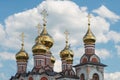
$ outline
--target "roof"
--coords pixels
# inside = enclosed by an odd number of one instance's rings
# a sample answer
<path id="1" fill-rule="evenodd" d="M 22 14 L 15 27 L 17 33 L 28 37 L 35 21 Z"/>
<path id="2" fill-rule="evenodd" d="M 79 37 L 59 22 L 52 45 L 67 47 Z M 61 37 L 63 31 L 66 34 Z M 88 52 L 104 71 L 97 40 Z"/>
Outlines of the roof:
<path id="1" fill-rule="evenodd" d="M 98 63 L 89 62 L 85 63 L 81 63 L 74 66 L 72 67 L 76 67 L 86 65 L 94 65 L 106 67 L 108 65 L 106 65 L 102 63 Z"/>

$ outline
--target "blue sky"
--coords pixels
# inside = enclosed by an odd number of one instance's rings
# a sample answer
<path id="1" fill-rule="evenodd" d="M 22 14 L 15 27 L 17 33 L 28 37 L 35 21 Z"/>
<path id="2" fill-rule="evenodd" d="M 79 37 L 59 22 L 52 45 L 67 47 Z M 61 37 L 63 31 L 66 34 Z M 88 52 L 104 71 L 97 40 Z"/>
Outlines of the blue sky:
<path id="1" fill-rule="evenodd" d="M 67 1 L 69 0 L 62 1 L 58 0 L 60 1 L 47 0 L 49 17 L 48 15 L 48 23 L 47 27 L 48 31 L 53 37 L 55 42 L 53 48 L 51 49 L 55 57 L 58 58 L 56 64 L 57 67 L 60 67 L 59 63 L 60 63 L 59 53 L 64 47 L 65 43 L 64 34 L 63 34 L 65 29 L 67 29 L 70 33 L 69 41 L 71 44 L 75 55 L 74 58 L 74 64 L 78 64 L 79 62 L 80 57 L 83 55 L 84 51 L 84 46 L 82 40 L 82 38 L 86 32 L 87 28 L 87 18 L 86 16 L 89 12 L 92 16 L 91 23 L 91 27 L 93 32 L 97 38 L 96 47 L 96 53 L 100 58 L 101 56 L 101 62 L 109 66 L 105 68 L 105 80 L 109 79 L 114 80 L 118 80 L 120 77 L 120 27 L 119 29 L 120 21 L 120 16 L 119 5 L 120 1 L 118 0 L 75 0 Z M 33 64 L 32 53 L 31 48 L 34 44 L 34 39 L 35 39 L 37 35 L 37 31 L 35 27 L 38 23 L 42 24 L 41 19 L 41 15 L 38 13 L 42 10 L 41 5 L 45 5 L 45 3 L 41 0 L 11 0 L 13 1 L 7 0 L 1 0 L 0 3 L 0 33 L 1 31 L 0 38 L 1 36 L 0 42 L 1 40 L 0 47 L 0 79 L 2 80 L 6 80 L 16 73 L 16 67 L 15 54 L 20 50 L 20 46 L 21 42 L 19 37 L 20 33 L 25 32 L 26 36 L 25 43 L 25 48 L 28 53 L 29 53 L 30 57 L 28 70 L 32 70 Z M 117 77 L 112 77 L 111 75 L 115 75 Z M 60 70 L 55 68 L 55 69 L 59 71 Z"/>

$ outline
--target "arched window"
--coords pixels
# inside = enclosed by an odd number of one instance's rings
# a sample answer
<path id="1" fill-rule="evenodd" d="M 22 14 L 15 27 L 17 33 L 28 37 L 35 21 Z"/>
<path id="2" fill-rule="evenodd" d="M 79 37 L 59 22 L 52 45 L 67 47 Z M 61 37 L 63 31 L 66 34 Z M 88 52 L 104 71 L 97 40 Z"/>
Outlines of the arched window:
<path id="1" fill-rule="evenodd" d="M 82 63 L 86 63 L 87 62 L 87 58 L 84 57 L 82 60 Z"/>
<path id="2" fill-rule="evenodd" d="M 92 58 L 92 62 L 98 63 L 97 62 L 99 61 L 95 58 Z"/>
<path id="3" fill-rule="evenodd" d="M 33 80 L 32 76 L 31 78 L 30 76 L 29 80 Z"/>
<path id="4" fill-rule="evenodd" d="M 81 80 L 85 80 L 85 78 L 84 74 L 81 74 L 80 79 Z"/>
<path id="5" fill-rule="evenodd" d="M 42 77 L 40 80 L 48 80 L 46 77 Z"/>
<path id="6" fill-rule="evenodd" d="M 99 80 L 99 76 L 96 72 L 93 76 L 93 80 Z"/>

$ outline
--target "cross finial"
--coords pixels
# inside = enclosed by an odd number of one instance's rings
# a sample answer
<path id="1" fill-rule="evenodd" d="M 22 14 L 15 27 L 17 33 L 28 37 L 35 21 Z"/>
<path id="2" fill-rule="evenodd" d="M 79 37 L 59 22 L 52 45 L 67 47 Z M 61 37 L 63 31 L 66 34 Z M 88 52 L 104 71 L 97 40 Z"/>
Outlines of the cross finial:
<path id="1" fill-rule="evenodd" d="M 23 32 L 22 32 L 21 36 L 20 34 L 21 38 L 22 44 L 24 44 L 24 38 L 25 36 Z"/>
<path id="2" fill-rule="evenodd" d="M 48 15 L 47 10 L 45 8 L 41 13 L 42 17 L 43 15 L 43 20 L 45 24 L 47 23 L 46 18 Z"/>
<path id="3" fill-rule="evenodd" d="M 36 26 L 38 29 L 38 35 L 40 35 L 41 28 L 41 24 L 40 23 Z"/>
<path id="4" fill-rule="evenodd" d="M 68 38 L 69 32 L 67 30 L 64 32 L 66 36 L 66 42 L 68 42 Z"/>
<path id="5" fill-rule="evenodd" d="M 90 19 L 91 17 L 89 13 L 87 17 L 88 17 L 88 25 L 90 25 Z"/>

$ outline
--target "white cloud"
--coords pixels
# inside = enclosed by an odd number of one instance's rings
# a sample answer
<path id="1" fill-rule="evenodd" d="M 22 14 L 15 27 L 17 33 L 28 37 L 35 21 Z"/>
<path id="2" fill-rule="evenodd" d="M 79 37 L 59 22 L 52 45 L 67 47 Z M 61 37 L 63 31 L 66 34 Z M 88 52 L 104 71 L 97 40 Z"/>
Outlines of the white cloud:
<path id="1" fill-rule="evenodd" d="M 81 7 L 81 9 L 78 5 L 71 1 L 48 1 L 46 4 L 44 0 L 40 5 L 35 8 L 18 13 L 14 14 L 10 16 L 5 20 L 5 24 L 6 28 L 7 38 L 4 43 L 4 45 L 8 48 L 16 49 L 19 50 L 20 48 L 20 38 L 19 36 L 21 32 L 25 32 L 26 37 L 25 40 L 25 50 L 31 54 L 31 48 L 34 44 L 34 39 L 36 38 L 37 34 L 37 29 L 35 29 L 35 27 L 39 22 L 40 24 L 42 19 L 40 13 L 43 7 L 43 5 L 47 5 L 49 15 L 48 18 L 47 31 L 51 34 L 54 39 L 55 43 L 53 48 L 52 49 L 54 55 L 58 57 L 59 57 L 59 52 L 64 48 L 65 44 L 64 45 L 65 41 L 64 34 L 63 34 L 66 29 L 70 32 L 70 44 L 72 44 L 72 47 L 78 46 L 78 44 L 81 45 L 83 45 L 82 39 L 85 34 L 87 30 L 87 17 L 86 17 L 88 13 L 87 11 L 87 7 Z M 95 35 L 97 38 L 97 42 L 101 43 L 105 42 L 109 41 L 108 40 L 105 35 L 109 30 L 109 28 L 110 24 L 103 18 L 99 16 L 94 16 L 92 13 L 91 26 L 92 30 Z M 83 52 L 78 52 L 82 50 L 75 50 L 74 48 L 75 58 L 77 58 L 76 55 L 80 55 L 81 57 L 81 53 L 85 53 L 82 51 Z M 100 26 L 103 25 L 105 26 Z"/>
<path id="2" fill-rule="evenodd" d="M 29 58 L 27 69 L 30 70 L 32 70 L 30 69 L 34 66 L 34 62 L 33 58 Z"/>
<path id="3" fill-rule="evenodd" d="M 107 37 L 109 40 L 113 40 L 115 43 L 119 43 L 120 41 L 120 33 L 114 31 L 110 31 L 109 33 L 108 31 Z"/>
<path id="4" fill-rule="evenodd" d="M 105 80 L 120 80 L 120 72 L 115 72 L 113 73 L 105 73 Z"/>
<path id="5" fill-rule="evenodd" d="M 102 5 L 100 8 L 93 10 L 93 12 L 98 14 L 102 17 L 110 19 L 110 20 L 115 22 L 119 20 L 120 18 L 120 16 L 117 15 L 106 7 L 107 6 Z"/>
<path id="6" fill-rule="evenodd" d="M 3 64 L 0 63 L 0 68 L 3 67 Z"/>
<path id="7" fill-rule="evenodd" d="M 23 31 L 24 32 L 26 37 L 25 38 L 25 45 L 26 47 L 26 43 L 28 45 L 28 42 L 31 46 L 28 46 L 27 47 L 27 50 L 29 47 L 29 51 L 30 50 L 36 36 L 37 36 L 37 30 L 35 26 L 39 23 L 40 23 L 40 18 L 41 20 L 40 16 L 41 17 L 38 12 L 36 8 L 32 8 L 34 9 L 29 10 L 19 13 L 17 13 L 8 17 L 5 21 L 6 27 L 7 38 L 4 44 L 5 46 L 6 44 L 6 47 L 17 49 L 19 49 L 20 42 L 21 38 L 20 35 Z M 13 44 L 15 45 L 12 45 Z"/>
<path id="8" fill-rule="evenodd" d="M 60 72 L 62 69 L 61 64 L 61 60 L 56 60 L 55 64 L 53 65 L 55 65 L 54 70 L 58 72 Z"/>
<path id="9" fill-rule="evenodd" d="M 95 51 L 98 56 L 103 59 L 107 59 L 106 58 L 112 57 L 109 51 L 105 49 L 96 49 L 96 51 Z"/>
<path id="10" fill-rule="evenodd" d="M 0 42 L 3 42 L 5 39 L 5 32 L 3 28 L 3 25 L 0 24 Z"/>
<path id="11" fill-rule="evenodd" d="M 43 7 L 42 5 L 47 5 L 49 15 L 48 18 L 48 22 L 47 27 L 48 31 L 53 37 L 55 41 L 55 43 L 57 43 L 61 44 L 59 46 L 61 47 L 65 41 L 64 40 L 63 42 L 64 38 L 63 32 L 67 29 L 70 33 L 70 41 L 73 46 L 74 46 L 83 42 L 79 42 L 82 41 L 82 37 L 85 35 L 87 28 L 87 17 L 86 17 L 88 13 L 87 11 L 87 7 L 83 7 L 79 8 L 79 6 L 73 2 L 71 1 L 48 1 L 46 4 L 44 0 L 38 7 L 28 10 L 25 11 L 20 13 L 17 13 L 8 17 L 5 21 L 6 27 L 6 31 L 8 36 L 6 40 L 5 41 L 4 45 L 9 48 L 19 49 L 20 42 L 20 38 L 19 36 L 21 32 L 25 32 L 26 37 L 25 40 L 25 44 L 27 51 L 31 51 L 31 47 L 33 46 L 35 37 L 37 36 L 37 29 L 35 29 L 35 26 L 39 23 L 41 23 L 41 17 L 40 13 Z M 108 42 L 108 40 L 105 35 L 109 30 L 109 27 L 110 25 L 105 19 L 98 16 L 96 16 L 92 15 L 91 24 L 92 31 L 96 34 L 97 40 L 97 42 L 101 43 L 106 42 Z M 105 26 L 100 26 L 103 25 Z M 56 44 L 54 45 L 57 46 Z M 61 49 L 63 48 L 58 48 Z M 83 45 L 82 43 L 81 45 Z M 57 50 L 56 52 L 58 52 Z M 100 36 L 102 37 L 99 37 Z M 12 45 L 13 44 L 15 45 Z"/>
<path id="12" fill-rule="evenodd" d="M 64 34 L 63 34 L 66 29 L 70 32 L 70 36 L 69 41 L 72 45 L 71 49 L 72 48 L 74 52 L 74 59 L 78 59 L 74 61 L 75 64 L 79 63 L 80 56 L 81 57 L 84 53 L 84 49 L 83 44 L 84 46 L 82 39 L 85 34 L 87 30 L 87 17 L 86 17 L 88 13 L 87 11 L 87 7 L 79 7 L 78 5 L 71 1 L 66 1 L 68 0 L 64 1 L 48 1 L 46 4 L 44 0 L 40 5 L 39 5 L 35 8 L 18 13 L 12 15 L 8 17 L 5 21 L 6 33 L 7 37 L 6 40 L 3 41 L 5 48 L 11 48 L 15 50 L 17 49 L 19 52 L 20 46 L 20 40 L 21 38 L 19 36 L 21 32 L 25 32 L 26 37 L 25 38 L 25 47 L 26 51 L 30 54 L 32 53 L 31 48 L 34 44 L 34 41 L 37 36 L 37 29 L 35 29 L 35 26 L 39 23 L 43 24 L 42 23 L 42 18 L 40 14 L 41 10 L 43 9 L 43 5 L 47 4 L 48 11 L 49 15 L 48 18 L 47 29 L 49 33 L 54 39 L 55 42 L 53 48 L 52 46 L 52 51 L 56 58 L 57 58 L 54 69 L 57 71 L 61 71 L 61 62 L 59 58 L 59 52 L 63 49 L 65 45 L 65 41 Z M 95 11 L 101 11 L 101 7 L 104 9 L 104 10 L 108 8 L 104 7 L 106 6 L 102 6 L 97 10 L 93 11 L 97 13 L 101 16 L 94 16 L 92 13 L 91 25 L 91 29 L 95 35 L 97 39 L 97 43 L 107 43 L 112 37 L 108 38 L 107 36 L 113 34 L 117 36 L 114 38 L 113 39 L 115 40 L 116 37 L 119 37 L 116 32 L 109 32 L 110 23 L 107 22 L 105 18 L 114 19 L 114 21 L 118 20 L 119 19 L 111 10 L 110 13 L 107 9 L 107 14 L 108 13 L 111 15 L 106 16 L 106 14 L 101 14 L 100 13 Z M 104 49 L 101 49 L 96 51 L 96 52 L 100 58 L 101 57 L 104 59 L 108 57 L 110 57 L 110 52 Z M 0 56 L 2 59 L 5 57 L 5 60 L 15 60 L 14 56 L 16 55 L 8 52 L 3 52 Z M 30 59 L 29 62 L 30 67 L 32 68 L 33 64 L 33 59 Z M 0 30 L 4 32 L 2 33 L 5 34 L 3 29 L 4 28 L 0 27 Z M 118 38 L 116 42 L 119 42 L 120 39 Z M 0 36 L 6 37 L 4 36 L 0 34 Z M 76 48 L 76 46 L 79 47 L 81 48 Z M 9 56 L 4 56 L 7 55 Z M 82 48 L 81 46 L 82 44 Z"/>
<path id="13" fill-rule="evenodd" d="M 100 43 L 107 43 L 108 41 L 108 40 L 106 36 L 106 35 L 109 31 L 110 24 L 103 18 L 99 16 L 92 16 L 91 21 L 91 29 L 92 31 L 95 35 L 97 39 L 97 41 L 95 42 Z"/>
<path id="14" fill-rule="evenodd" d="M 6 52 L 0 52 L 0 59 L 3 60 L 15 60 L 15 54 Z"/>
<path id="15" fill-rule="evenodd" d="M 0 79 L 3 80 L 7 80 L 7 78 L 4 73 L 0 73 Z"/>
<path id="16" fill-rule="evenodd" d="M 120 55 L 120 46 L 118 45 L 115 46 L 115 47 L 117 50 L 117 54 Z"/>

